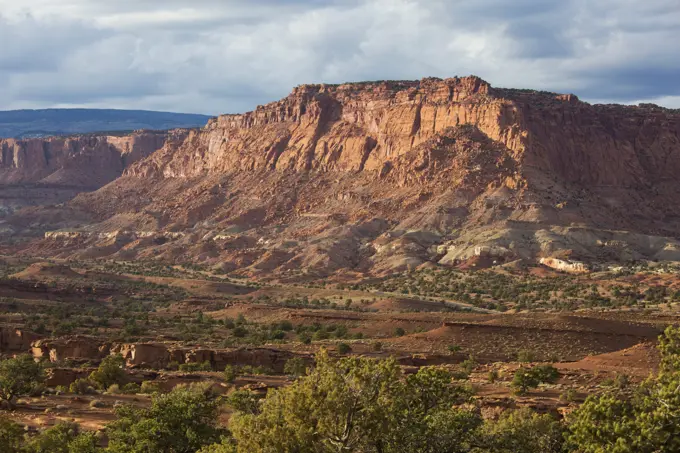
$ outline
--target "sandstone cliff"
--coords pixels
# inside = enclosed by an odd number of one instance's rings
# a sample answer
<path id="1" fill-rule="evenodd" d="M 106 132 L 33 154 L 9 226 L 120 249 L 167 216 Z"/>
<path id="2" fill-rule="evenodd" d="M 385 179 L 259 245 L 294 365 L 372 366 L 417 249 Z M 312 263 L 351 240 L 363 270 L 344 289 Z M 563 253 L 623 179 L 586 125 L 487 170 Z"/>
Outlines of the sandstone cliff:
<path id="1" fill-rule="evenodd" d="M 74 186 L 85 189 L 97 189 L 121 175 L 128 166 L 162 148 L 169 136 L 177 140 L 183 139 L 183 131 L 174 131 L 169 134 L 164 132 L 147 132 L 141 131 L 129 135 L 121 136 L 106 136 L 86 135 L 66 137 L 56 137 L 21 139 L 0 139 L 0 184 L 6 185 L 29 184 L 38 183 L 65 186 Z"/>
<path id="2" fill-rule="evenodd" d="M 282 100 L 241 115 L 224 115 L 130 166 L 123 177 L 96 192 L 77 197 L 67 208 L 90 215 L 90 224 L 76 236 L 33 244 L 26 252 L 90 256 L 86 252 L 115 257 L 158 257 L 169 260 L 192 260 L 253 274 L 294 274 L 303 269 L 326 273 L 338 270 L 389 272 L 435 262 L 450 264 L 476 256 L 478 250 L 492 251 L 497 260 L 550 258 L 585 261 L 621 261 L 641 259 L 680 260 L 680 203 L 680 182 L 675 176 L 680 168 L 680 113 L 652 106 L 589 105 L 572 95 L 494 88 L 477 77 L 414 81 L 300 86 Z M 99 232 L 128 231 L 183 233 L 161 243 L 145 235 L 128 234 L 127 239 L 103 239 Z"/>
<path id="3" fill-rule="evenodd" d="M 181 142 L 186 137 L 186 131 L 178 130 L 169 132 L 148 132 L 142 131 L 122 136 L 81 135 L 77 136 L 21 139 L 0 139 L 0 215 L 25 206 L 57 204 L 69 200 L 81 192 L 95 190 L 119 177 L 127 167 L 161 148 L 169 141 Z"/>

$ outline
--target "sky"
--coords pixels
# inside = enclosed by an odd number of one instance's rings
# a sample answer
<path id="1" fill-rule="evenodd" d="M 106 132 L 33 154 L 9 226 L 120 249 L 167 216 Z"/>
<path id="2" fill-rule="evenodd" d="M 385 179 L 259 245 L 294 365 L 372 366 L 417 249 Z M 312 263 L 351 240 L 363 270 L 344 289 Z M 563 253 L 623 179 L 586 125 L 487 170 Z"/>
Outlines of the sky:
<path id="1" fill-rule="evenodd" d="M 355 81 L 477 75 L 496 86 L 574 93 L 587 102 L 652 103 L 680 109 L 680 0 L 181 0 L 0 0 L 0 110 L 59 107 L 126 108 L 214 114 L 244 112 L 287 95 L 294 86 L 306 83 L 338 83 Z"/>

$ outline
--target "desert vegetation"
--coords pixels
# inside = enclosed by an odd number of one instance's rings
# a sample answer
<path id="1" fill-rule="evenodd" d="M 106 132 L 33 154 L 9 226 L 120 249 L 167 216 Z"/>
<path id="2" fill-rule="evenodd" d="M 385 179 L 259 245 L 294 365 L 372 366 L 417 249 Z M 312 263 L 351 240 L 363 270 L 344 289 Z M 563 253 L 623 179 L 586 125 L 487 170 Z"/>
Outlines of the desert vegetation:
<path id="1" fill-rule="evenodd" d="M 399 452 L 403 451 L 500 453 L 509 452 L 671 452 L 677 450 L 679 401 L 676 390 L 680 381 L 680 329 L 668 328 L 660 339 L 661 366 L 659 372 L 641 383 L 623 388 L 612 387 L 601 394 L 589 396 L 584 403 L 562 418 L 538 413 L 526 408 L 505 410 L 494 417 L 484 417 L 476 400 L 474 387 L 464 380 L 458 380 L 445 368 L 433 366 L 422 367 L 415 373 L 406 374 L 394 360 L 378 360 L 357 357 L 333 358 L 325 350 L 318 353 L 314 366 L 286 386 L 261 396 L 248 390 L 233 391 L 227 396 L 219 396 L 207 385 L 180 386 L 168 393 L 155 392 L 146 408 L 122 405 L 115 408 L 116 419 L 98 433 L 89 432 L 73 423 L 63 422 L 40 432 L 27 434 L 7 413 L 0 416 L 0 445 L 5 453 L 62 452 L 68 453 L 101 452 L 159 453 L 166 452 L 283 452 L 306 451 L 333 452 Z M 38 366 L 18 357 L 2 362 L 0 368 L 0 392 L 15 397 L 33 391 L 42 379 Z M 532 382 L 522 388 L 554 380 L 557 371 L 547 366 L 536 366 L 515 374 L 513 385 L 519 376 Z M 100 365 L 98 382 L 103 386 L 118 380 L 116 358 Z M 19 387 L 9 378 L 21 370 L 24 386 Z M 220 423 L 221 413 L 231 414 L 227 423 Z M 295 372 L 302 371 L 296 363 Z"/>
<path id="2" fill-rule="evenodd" d="M 635 273 L 623 269 L 616 272 L 603 272 L 597 276 L 589 275 L 581 277 L 571 275 L 539 276 L 528 273 L 512 273 L 490 270 L 467 272 L 454 269 L 429 269 L 390 276 L 379 281 L 353 286 L 359 289 L 366 289 L 411 295 L 425 296 L 464 302 L 477 307 L 500 311 L 515 310 L 568 310 L 602 308 L 645 308 L 650 306 L 680 302 L 680 288 L 658 283 L 640 281 L 639 276 L 652 277 L 657 274 L 650 271 Z M 637 278 L 627 278 L 633 274 Z"/>
<path id="3" fill-rule="evenodd" d="M 452 269 L 420 270 L 384 278 L 360 279 L 340 284 L 323 280 L 299 282 L 241 280 L 201 266 L 96 261 L 34 262 L 13 259 L 4 262 L 0 279 L 0 346 L 1 452 L 202 452 L 378 452 L 403 451 L 493 453 L 528 452 L 673 451 L 660 449 L 667 431 L 652 431 L 670 420 L 659 407 L 674 402 L 668 394 L 678 371 L 677 330 L 669 329 L 658 342 L 657 337 L 673 319 L 677 284 L 672 274 L 647 270 L 580 275 L 544 274 L 534 269 L 479 271 Z M 609 449 L 621 425 L 637 450 Z M 596 422 L 615 433 L 587 428 Z M 610 413 L 627 424 L 604 420 Z M 629 298 L 635 303 L 612 303 Z"/>

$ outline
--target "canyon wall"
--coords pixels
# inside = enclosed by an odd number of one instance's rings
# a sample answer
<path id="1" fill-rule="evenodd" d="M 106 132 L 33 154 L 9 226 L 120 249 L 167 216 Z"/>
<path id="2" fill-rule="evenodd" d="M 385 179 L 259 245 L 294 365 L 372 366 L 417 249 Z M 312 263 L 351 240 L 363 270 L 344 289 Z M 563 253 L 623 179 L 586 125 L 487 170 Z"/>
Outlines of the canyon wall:
<path id="1" fill-rule="evenodd" d="M 405 154 L 448 128 L 466 124 L 476 126 L 490 138 L 500 142 L 518 154 L 524 149 L 522 132 L 514 103 L 490 96 L 490 86 L 478 77 L 445 79 L 428 79 L 418 82 L 388 82 L 369 84 L 323 85 L 305 85 L 298 87 L 287 98 L 242 115 L 224 115 L 210 121 L 204 129 L 192 133 L 184 144 L 177 148 L 169 147 L 129 170 L 129 174 L 138 176 L 193 177 L 210 173 L 227 173 L 236 170 L 257 170 L 261 169 L 343 171 L 380 170 L 386 162 Z"/>
<path id="2" fill-rule="evenodd" d="M 143 158 L 148 156 L 170 142 L 181 143 L 188 133 L 182 129 L 168 132 L 153 132 L 141 131 L 122 136 L 88 135 L 19 139 L 0 139 L 0 217 L 4 216 L 26 206 L 55 205 L 70 200 L 81 192 L 95 190 L 121 176 L 126 168 Z"/>
<path id="3" fill-rule="evenodd" d="M 551 172 L 565 182 L 582 184 L 589 187 L 648 187 L 652 184 L 672 180 L 680 168 L 680 113 L 652 106 L 589 105 L 572 95 L 492 88 L 487 82 L 475 77 L 448 79 L 428 79 L 412 82 L 389 82 L 337 85 L 305 85 L 297 87 L 287 98 L 242 115 L 224 115 L 210 121 L 203 130 L 192 132 L 183 145 L 169 147 L 129 170 L 129 174 L 142 176 L 193 177 L 210 173 L 227 173 L 238 170 L 277 169 L 341 171 L 379 170 L 388 162 L 412 150 L 448 128 L 464 125 L 474 126 L 491 139 L 504 145 L 529 169 Z"/>
<path id="4" fill-rule="evenodd" d="M 168 141 L 161 149 L 128 166 L 122 176 L 96 192 L 81 194 L 63 208 L 74 218 L 86 214 L 89 223 L 60 221 L 58 234 L 48 233 L 43 241 L 22 250 L 26 253 L 56 254 L 63 257 L 157 258 L 172 261 L 197 261 L 226 270 L 258 275 L 272 273 L 294 274 L 304 268 L 327 274 L 340 270 L 383 273 L 408 269 L 432 262 L 450 265 L 477 257 L 476 250 L 503 250 L 502 260 L 547 258 L 588 263 L 647 259 L 680 260 L 680 181 L 675 176 L 680 169 L 680 113 L 655 106 L 589 105 L 573 95 L 495 88 L 476 77 L 411 81 L 298 86 L 288 97 L 241 115 L 224 115 L 210 121 L 203 129 L 190 131 L 185 139 Z M 139 232 L 184 233 L 161 241 L 142 238 Z M 133 232 L 128 239 L 103 234 L 117 231 Z M 87 235 L 71 233 L 86 229 Z"/>
<path id="5" fill-rule="evenodd" d="M 33 184 L 38 183 L 49 185 L 74 186 L 89 189 L 98 188 L 120 176 L 128 166 L 162 148 L 169 138 L 179 142 L 184 139 L 185 131 L 163 132 L 149 132 L 141 131 L 123 136 L 104 136 L 90 135 L 20 139 L 0 139 L 0 184 L 7 185 Z"/>

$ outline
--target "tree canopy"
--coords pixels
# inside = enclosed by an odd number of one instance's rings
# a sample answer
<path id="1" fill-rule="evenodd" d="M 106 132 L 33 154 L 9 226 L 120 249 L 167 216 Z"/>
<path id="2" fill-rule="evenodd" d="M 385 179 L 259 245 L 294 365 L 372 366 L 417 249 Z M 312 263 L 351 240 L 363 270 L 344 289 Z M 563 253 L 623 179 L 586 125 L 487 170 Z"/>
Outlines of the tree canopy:
<path id="1" fill-rule="evenodd" d="M 22 355 L 18 357 L 0 361 L 0 399 L 4 401 L 12 408 L 14 399 L 20 396 L 25 395 L 30 393 L 44 382 L 45 377 L 43 368 L 41 364 L 35 362 L 33 358 L 29 355 Z"/>

